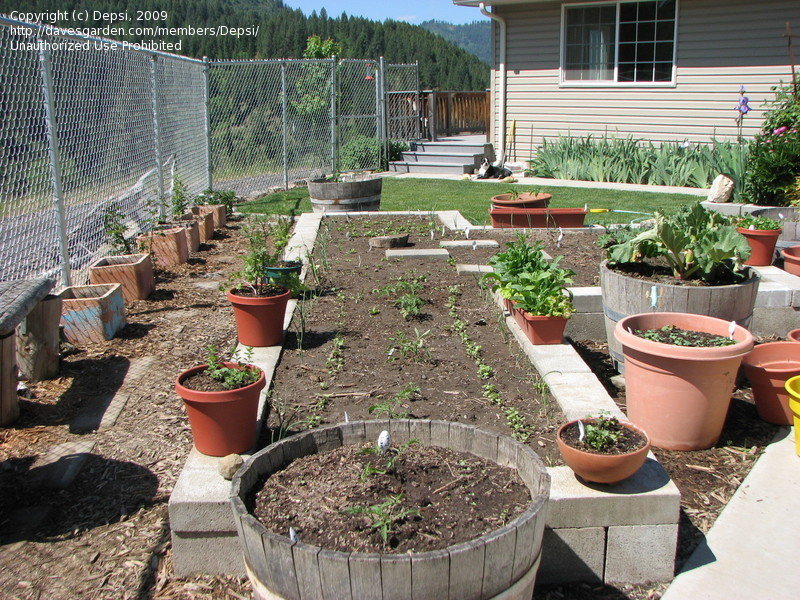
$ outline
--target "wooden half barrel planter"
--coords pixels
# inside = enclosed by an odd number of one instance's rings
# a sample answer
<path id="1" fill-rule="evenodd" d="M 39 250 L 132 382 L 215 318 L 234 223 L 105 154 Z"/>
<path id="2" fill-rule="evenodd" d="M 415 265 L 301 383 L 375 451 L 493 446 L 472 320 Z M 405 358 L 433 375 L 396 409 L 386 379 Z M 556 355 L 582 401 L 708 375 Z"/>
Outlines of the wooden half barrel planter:
<path id="1" fill-rule="evenodd" d="M 543 464 L 532 450 L 508 437 L 458 423 L 424 420 L 394 420 L 353 422 L 307 431 L 267 447 L 249 458 L 233 479 L 231 500 L 241 548 L 256 600 L 402 600 L 483 599 L 530 600 L 539 564 L 550 480 Z M 468 453 L 516 469 L 531 495 L 531 502 L 525 511 L 503 527 L 465 543 L 430 552 L 391 554 L 347 552 L 328 550 L 269 532 L 247 509 L 245 503 L 251 491 L 260 479 L 280 470 L 297 458 L 347 445 L 374 442 L 382 430 L 388 430 L 396 445 L 415 439 L 421 443 Z"/>
<path id="2" fill-rule="evenodd" d="M 347 181 L 337 182 L 322 179 L 310 180 L 308 184 L 309 194 L 314 212 L 373 211 L 379 211 L 382 191 L 382 178 L 369 175 L 353 177 Z"/>
<path id="3" fill-rule="evenodd" d="M 621 344 L 615 339 L 614 332 L 617 323 L 624 318 L 632 315 L 653 312 L 670 312 L 698 314 L 733 321 L 745 328 L 749 327 L 761 277 L 752 269 L 750 279 L 741 283 L 721 286 L 700 286 L 664 284 L 629 276 L 609 268 L 605 260 L 600 267 L 600 279 L 605 328 L 607 336 L 609 353 L 620 372 L 624 372 L 624 359 Z"/>
<path id="4" fill-rule="evenodd" d="M 104 257 L 95 262 L 89 269 L 90 283 L 95 284 L 101 284 L 120 283 L 124 299 L 128 302 L 146 299 L 154 289 L 154 277 L 152 261 L 149 254 L 133 254 Z"/>

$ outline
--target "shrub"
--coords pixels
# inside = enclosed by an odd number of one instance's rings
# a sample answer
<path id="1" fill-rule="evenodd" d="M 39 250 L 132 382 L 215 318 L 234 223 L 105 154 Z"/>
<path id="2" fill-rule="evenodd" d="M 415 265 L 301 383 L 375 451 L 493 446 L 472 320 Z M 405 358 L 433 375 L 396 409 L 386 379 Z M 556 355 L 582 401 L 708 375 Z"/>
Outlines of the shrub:
<path id="1" fill-rule="evenodd" d="M 379 165 L 380 149 L 380 140 L 376 138 L 360 135 L 349 140 L 342 145 L 339 151 L 339 171 L 347 171 L 377 168 L 388 169 L 388 162 Z M 405 141 L 389 140 L 389 162 L 399 160 L 404 152 L 410 148 Z"/>

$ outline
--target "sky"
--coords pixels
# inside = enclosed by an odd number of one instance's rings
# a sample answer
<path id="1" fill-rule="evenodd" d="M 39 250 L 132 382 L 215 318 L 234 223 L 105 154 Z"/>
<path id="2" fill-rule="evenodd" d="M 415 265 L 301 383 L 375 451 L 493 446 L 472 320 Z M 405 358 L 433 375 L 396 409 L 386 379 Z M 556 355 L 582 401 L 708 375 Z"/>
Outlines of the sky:
<path id="1" fill-rule="evenodd" d="M 449 0 L 284 0 L 285 4 L 294 8 L 300 8 L 307 14 L 325 8 L 329 16 L 333 17 L 338 16 L 343 12 L 353 16 L 361 16 L 375 20 L 395 19 L 415 24 L 426 20 L 435 19 L 458 24 L 471 22 L 485 18 L 477 8 L 456 6 Z"/>

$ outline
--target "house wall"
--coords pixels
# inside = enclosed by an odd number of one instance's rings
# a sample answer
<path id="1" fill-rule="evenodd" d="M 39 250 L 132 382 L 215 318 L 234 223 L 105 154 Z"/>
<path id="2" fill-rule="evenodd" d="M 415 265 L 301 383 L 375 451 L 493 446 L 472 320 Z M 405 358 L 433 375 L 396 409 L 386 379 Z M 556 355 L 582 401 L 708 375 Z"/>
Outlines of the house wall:
<path id="1" fill-rule="evenodd" d="M 555 138 L 560 134 L 577 136 L 611 134 L 660 141 L 670 140 L 709 141 L 712 137 L 731 138 L 738 134 L 735 121 L 739 84 L 745 84 L 752 111 L 744 118 L 743 135 L 748 136 L 758 132 L 763 116 L 764 101 L 773 97 L 770 87 L 791 78 L 785 29 L 787 20 L 793 24 L 795 34 L 800 34 L 800 0 L 679 0 L 676 85 L 672 87 L 620 87 L 598 86 L 568 87 L 559 85 L 561 18 L 562 2 L 497 6 L 496 13 L 507 19 L 508 34 L 507 57 L 508 81 L 507 124 L 516 121 L 516 137 L 507 139 L 507 160 L 528 160 L 533 147 L 540 145 L 544 138 Z M 492 78 L 492 135 L 496 147 L 499 72 L 495 66 Z M 499 56 L 499 34 L 495 23 L 495 58 Z M 800 59 L 800 40 L 795 53 Z"/>

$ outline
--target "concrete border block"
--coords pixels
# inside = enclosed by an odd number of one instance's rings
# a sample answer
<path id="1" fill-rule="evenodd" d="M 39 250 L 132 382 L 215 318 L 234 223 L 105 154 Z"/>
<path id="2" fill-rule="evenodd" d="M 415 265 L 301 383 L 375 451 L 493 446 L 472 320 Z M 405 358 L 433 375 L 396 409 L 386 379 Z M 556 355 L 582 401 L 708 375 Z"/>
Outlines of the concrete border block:
<path id="1" fill-rule="evenodd" d="M 246 577 L 243 556 L 237 533 L 235 529 L 229 532 L 204 534 L 184 534 L 173 531 L 171 536 L 173 555 L 173 567 L 175 576 L 180 577 L 204 574 Z"/>
<path id="2" fill-rule="evenodd" d="M 457 264 L 456 269 L 459 274 L 481 274 L 490 273 L 494 271 L 493 267 L 489 265 L 463 264 Z"/>
<path id="3" fill-rule="evenodd" d="M 678 524 L 621 526 L 608 528 L 606 552 L 605 582 L 664 582 L 673 580 L 678 531 Z"/>
<path id="4" fill-rule="evenodd" d="M 598 583 L 603 581 L 605 562 L 606 540 L 606 530 L 602 527 L 570 528 L 552 529 L 548 527 L 544 532 L 542 544 L 542 561 L 537 578 L 537 584 L 550 584 L 582 581 Z"/>
<path id="5" fill-rule="evenodd" d="M 450 257 L 448 250 L 443 248 L 433 249 L 418 249 L 386 249 L 385 254 L 386 258 L 431 258 L 446 259 Z"/>
<path id="6" fill-rule="evenodd" d="M 569 288 L 573 295 L 573 302 L 576 312 L 581 313 L 593 313 L 598 312 L 602 313 L 602 295 L 599 287 L 593 286 L 589 287 L 573 287 Z"/>

